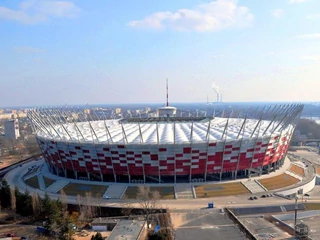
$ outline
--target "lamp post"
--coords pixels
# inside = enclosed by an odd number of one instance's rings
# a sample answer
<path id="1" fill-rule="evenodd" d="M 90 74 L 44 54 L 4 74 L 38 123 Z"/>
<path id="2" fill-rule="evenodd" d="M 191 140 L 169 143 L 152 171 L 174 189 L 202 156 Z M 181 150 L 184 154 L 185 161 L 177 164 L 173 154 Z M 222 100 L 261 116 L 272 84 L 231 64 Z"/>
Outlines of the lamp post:
<path id="1" fill-rule="evenodd" d="M 295 214 L 294 221 L 294 225 L 295 237 L 296 235 L 296 230 L 297 222 L 297 218 L 298 204 L 297 205 L 298 200 L 298 196 L 296 196 L 295 199 Z"/>

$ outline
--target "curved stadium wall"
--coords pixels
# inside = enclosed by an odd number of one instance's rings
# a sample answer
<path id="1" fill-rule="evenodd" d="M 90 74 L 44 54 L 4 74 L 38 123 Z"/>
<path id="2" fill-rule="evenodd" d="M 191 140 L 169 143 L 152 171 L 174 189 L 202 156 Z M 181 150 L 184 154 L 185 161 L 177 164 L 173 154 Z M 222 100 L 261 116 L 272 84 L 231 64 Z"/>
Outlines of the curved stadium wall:
<path id="1" fill-rule="evenodd" d="M 157 183 L 190 182 L 198 182 L 246 177 L 264 174 L 277 169 L 282 165 L 297 121 L 303 108 L 300 104 L 270 106 L 267 111 L 263 110 L 258 111 L 252 116 L 245 114 L 236 118 L 232 112 L 224 112 L 220 117 L 149 119 L 96 120 L 85 118 L 81 121 L 78 117 L 80 113 L 74 113 L 60 109 L 34 110 L 29 111 L 28 115 L 33 124 L 38 142 L 46 162 L 51 172 L 64 177 L 98 181 L 142 183 L 149 182 Z"/>

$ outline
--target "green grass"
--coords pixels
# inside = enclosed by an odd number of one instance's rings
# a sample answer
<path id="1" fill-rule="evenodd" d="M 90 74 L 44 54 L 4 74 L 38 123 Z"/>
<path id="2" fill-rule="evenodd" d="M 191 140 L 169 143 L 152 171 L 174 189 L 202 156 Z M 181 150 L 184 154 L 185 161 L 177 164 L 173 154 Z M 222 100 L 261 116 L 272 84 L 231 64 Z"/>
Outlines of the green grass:
<path id="1" fill-rule="evenodd" d="M 157 191 L 158 191 L 160 195 L 160 199 L 174 199 L 175 197 L 174 192 L 174 188 L 170 186 L 164 187 L 155 187 L 151 186 L 150 188 L 150 192 Z M 138 187 L 139 186 L 128 186 L 126 190 L 123 198 L 133 199 L 137 199 Z"/>
<path id="2" fill-rule="evenodd" d="M 34 176 L 30 178 L 25 181 L 26 184 L 31 187 L 37 189 L 39 189 L 39 185 L 38 178 L 37 176 Z"/>
<path id="3" fill-rule="evenodd" d="M 82 184 L 70 183 L 64 187 L 63 190 L 64 191 L 66 195 L 77 196 L 78 194 L 81 196 L 85 197 L 86 193 L 86 192 L 90 192 L 92 197 L 94 197 L 101 198 L 105 192 L 108 188 L 108 186 L 96 185 L 86 184 Z"/>

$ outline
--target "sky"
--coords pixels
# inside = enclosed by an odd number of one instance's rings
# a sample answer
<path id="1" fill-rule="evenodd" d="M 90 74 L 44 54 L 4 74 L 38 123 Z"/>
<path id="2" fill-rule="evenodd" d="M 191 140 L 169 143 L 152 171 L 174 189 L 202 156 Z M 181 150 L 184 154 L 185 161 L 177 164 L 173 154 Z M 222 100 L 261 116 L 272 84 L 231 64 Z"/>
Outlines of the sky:
<path id="1" fill-rule="evenodd" d="M 169 102 L 200 102 L 215 101 L 216 95 L 212 85 L 217 87 L 224 102 L 268 102 L 287 101 L 303 102 L 320 100 L 320 0 L 221 0 L 211 1 L 189 0 L 94 0 L 61 1 L 47 0 L 0 0 L 0 106 L 53 106 L 69 104 L 165 103 L 166 78 L 169 82 Z"/>

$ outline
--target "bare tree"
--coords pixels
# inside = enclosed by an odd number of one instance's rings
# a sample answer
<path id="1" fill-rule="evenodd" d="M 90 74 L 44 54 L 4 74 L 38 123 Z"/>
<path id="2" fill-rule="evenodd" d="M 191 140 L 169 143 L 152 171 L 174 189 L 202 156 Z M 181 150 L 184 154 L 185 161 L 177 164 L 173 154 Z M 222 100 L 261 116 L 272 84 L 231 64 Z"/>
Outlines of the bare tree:
<path id="1" fill-rule="evenodd" d="M 82 202 L 82 198 L 80 194 L 77 194 L 76 199 L 79 209 L 79 212 L 81 207 Z"/>
<path id="2" fill-rule="evenodd" d="M 67 201 L 67 196 L 65 192 L 64 192 L 62 188 L 60 191 L 60 197 L 59 197 L 62 204 L 62 209 L 63 207 L 62 211 L 65 212 L 66 212 L 68 208 Z"/>
<path id="3" fill-rule="evenodd" d="M 87 221 L 93 217 L 94 215 L 95 208 L 91 205 L 93 201 L 91 194 L 91 192 L 86 192 L 85 195 L 86 195 L 83 202 L 82 199 L 82 198 L 77 196 L 77 201 L 79 205 L 80 211 L 79 220 L 82 221 Z"/>
<path id="4" fill-rule="evenodd" d="M 126 201 L 125 202 L 122 207 L 121 212 L 124 216 L 126 216 L 130 218 L 130 217 L 132 213 L 133 208 L 131 202 L 128 201 L 129 199 L 127 195 L 124 195 L 122 199 Z"/>
<path id="5" fill-rule="evenodd" d="M 36 218 L 37 218 L 41 212 L 41 202 L 40 202 L 38 194 L 34 192 L 32 195 L 32 207 L 35 219 Z"/>
<path id="6" fill-rule="evenodd" d="M 16 201 L 15 190 L 14 188 L 10 188 L 10 193 L 11 207 L 12 211 L 16 212 Z"/>
<path id="7" fill-rule="evenodd" d="M 147 223 L 148 226 L 149 224 L 149 216 L 153 214 L 158 207 L 159 209 L 158 202 L 159 204 L 160 195 L 158 191 L 151 191 L 149 186 L 143 186 L 143 185 L 138 187 L 137 199 L 140 200 L 140 205 L 143 210 L 145 216 L 145 220 Z"/>

